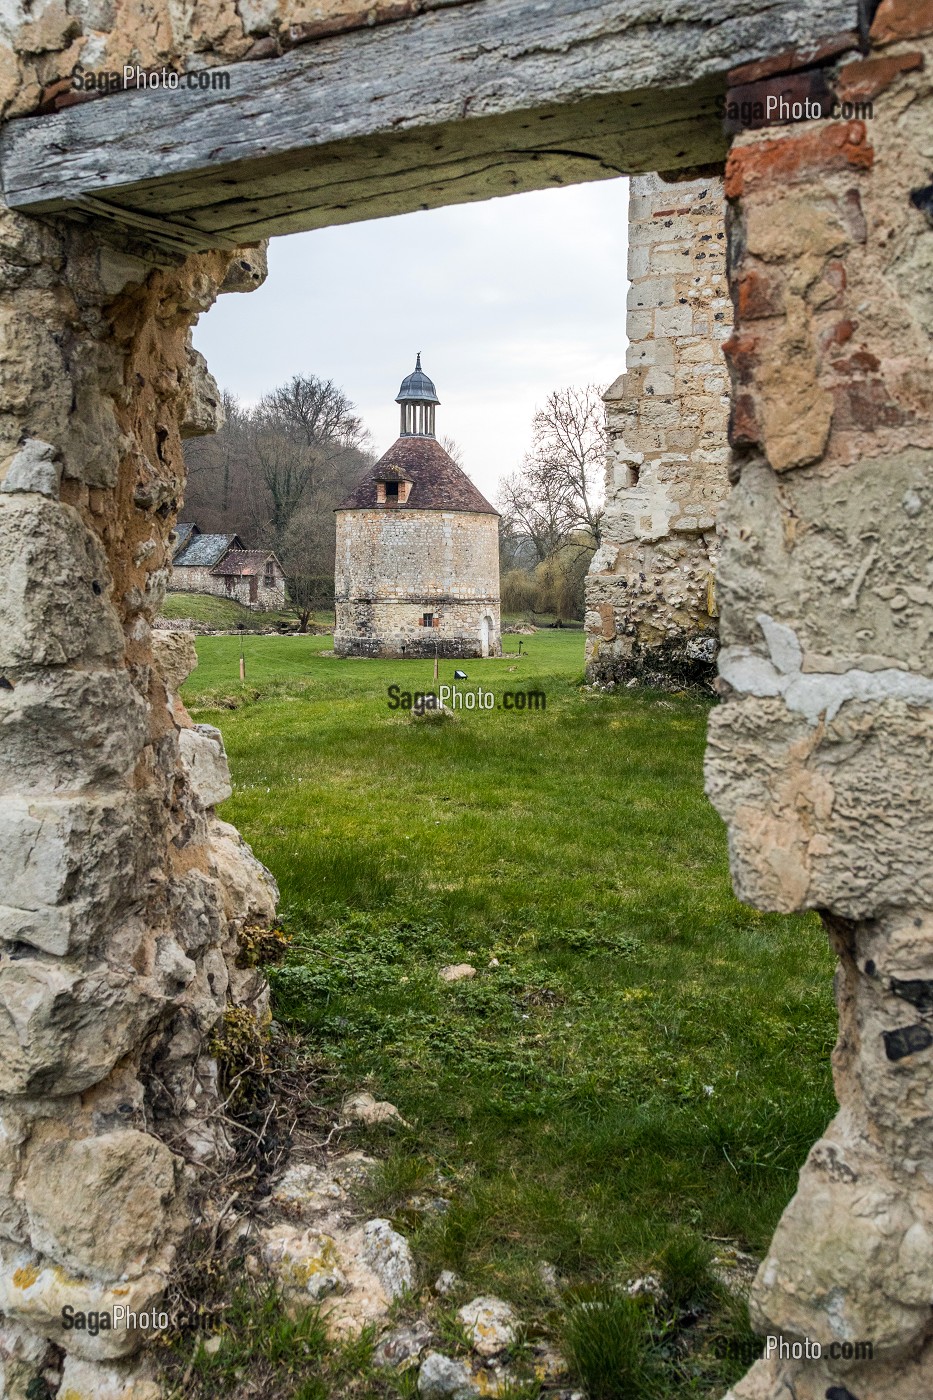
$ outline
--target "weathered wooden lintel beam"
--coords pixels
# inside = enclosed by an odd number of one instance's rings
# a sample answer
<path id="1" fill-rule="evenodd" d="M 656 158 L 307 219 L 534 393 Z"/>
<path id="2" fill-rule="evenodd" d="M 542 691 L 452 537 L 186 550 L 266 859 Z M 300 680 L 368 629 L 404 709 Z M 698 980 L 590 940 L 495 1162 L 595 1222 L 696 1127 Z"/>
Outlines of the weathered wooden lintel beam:
<path id="1" fill-rule="evenodd" d="M 47 116 L 8 122 L 0 141 L 0 171 L 5 199 L 12 207 L 37 214 L 70 212 L 121 224 L 176 251 L 232 245 L 275 234 L 644 169 L 677 169 L 717 162 L 726 150 L 717 108 L 729 66 L 811 43 L 854 26 L 856 0 L 680 0 L 675 21 L 657 0 L 478 0 L 402 22 L 321 40 L 273 60 L 231 65 L 229 91 L 148 89 L 115 94 Z"/>

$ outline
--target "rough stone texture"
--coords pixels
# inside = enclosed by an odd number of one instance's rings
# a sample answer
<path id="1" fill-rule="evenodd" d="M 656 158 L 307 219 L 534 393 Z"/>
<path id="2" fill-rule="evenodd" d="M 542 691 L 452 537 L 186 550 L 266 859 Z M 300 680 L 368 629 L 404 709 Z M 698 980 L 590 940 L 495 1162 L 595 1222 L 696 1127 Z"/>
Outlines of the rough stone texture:
<path id="1" fill-rule="evenodd" d="M 392 1228 L 389 1220 L 375 1219 L 368 1222 L 363 1229 L 364 1242 L 363 1257 L 380 1281 L 388 1297 L 394 1300 L 413 1288 L 415 1280 L 414 1262 L 407 1239 Z"/>
<path id="2" fill-rule="evenodd" d="M 733 322 L 727 287 L 722 185 L 719 178 L 669 185 L 656 176 L 638 176 L 631 181 L 629 211 L 628 369 L 605 393 L 611 445 L 606 468 L 607 501 L 601 545 L 592 562 L 586 585 L 587 676 L 594 683 L 618 683 L 635 678 L 653 684 L 705 683 L 713 677 L 717 635 L 715 594 L 716 518 L 728 490 L 728 378 L 720 347 Z"/>
<path id="3" fill-rule="evenodd" d="M 418 1319 L 411 1326 L 401 1326 L 392 1330 L 382 1337 L 373 1352 L 373 1364 L 382 1368 L 390 1368 L 401 1371 L 408 1369 L 417 1362 L 432 1338 L 432 1330 L 429 1324 L 422 1319 Z"/>
<path id="4" fill-rule="evenodd" d="M 381 1218 L 359 1224 L 353 1193 L 366 1179 L 374 1163 L 359 1153 L 352 1153 L 327 1164 L 297 1162 L 288 1168 L 272 1193 L 271 1204 L 278 1217 L 260 1231 L 258 1253 L 248 1265 L 254 1273 L 263 1269 L 273 1277 L 290 1311 L 298 1312 L 312 1304 L 319 1306 L 330 1335 L 338 1340 L 359 1334 L 363 1328 L 384 1328 L 393 1301 L 407 1293 L 414 1284 L 414 1265 L 408 1241 Z M 383 1363 L 391 1365 L 417 1355 L 427 1341 L 416 1328 L 414 1334 L 387 1349 Z"/>
<path id="5" fill-rule="evenodd" d="M 312 1229 L 302 1231 L 283 1224 L 269 1231 L 262 1248 L 262 1260 L 273 1273 L 278 1285 L 288 1301 L 307 1305 L 321 1301 L 331 1294 L 346 1291 L 347 1284 L 336 1242 L 332 1236 Z"/>
<path id="6" fill-rule="evenodd" d="M 152 643 L 154 660 L 163 677 L 170 696 L 177 695 L 181 686 L 198 664 L 193 633 L 181 631 L 170 631 L 162 629 L 152 629 Z"/>
<path id="7" fill-rule="evenodd" d="M 388 1122 L 405 1123 L 396 1106 L 387 1101 L 378 1101 L 366 1091 L 361 1091 L 348 1097 L 344 1102 L 342 1108 L 342 1115 L 349 1120 L 359 1122 L 365 1125 L 372 1125 Z"/>
<path id="8" fill-rule="evenodd" d="M 418 1393 L 426 1400 L 471 1400 L 480 1394 L 479 1387 L 473 1378 L 469 1369 L 464 1363 L 436 1352 L 429 1352 L 422 1363 L 418 1379 Z"/>
<path id="9" fill-rule="evenodd" d="M 272 921 L 276 888 L 232 829 L 214 821 L 211 806 L 230 790 L 220 736 L 193 728 L 176 693 L 194 658 L 187 638 L 153 639 L 152 624 L 166 588 L 172 528 L 182 491 L 181 432 L 194 397 L 189 329 L 227 277 L 231 254 L 215 254 L 171 268 L 101 246 L 77 225 L 37 224 L 0 210 L 0 710 L 0 1393 L 26 1396 L 52 1340 L 67 1353 L 62 1394 L 152 1400 L 159 1390 L 129 1359 L 116 1369 L 99 1363 L 136 1353 L 145 1338 L 132 1331 L 63 1332 L 60 1310 L 109 1311 L 118 1301 L 143 1311 L 162 1295 L 200 1185 L 198 1170 L 230 1152 L 217 1118 L 217 1068 L 207 1049 L 211 1031 L 231 1003 L 267 1015 L 265 988 L 257 971 L 235 967 L 243 923 Z"/>
<path id="10" fill-rule="evenodd" d="M 518 1318 L 510 1306 L 502 1300 L 489 1296 L 479 1296 L 460 1308 L 456 1316 L 469 1337 L 472 1349 L 479 1355 L 485 1357 L 497 1356 L 515 1343 L 518 1335 Z"/>
<path id="11" fill-rule="evenodd" d="M 221 732 L 214 726 L 200 724 L 179 731 L 180 756 L 186 768 L 191 792 L 203 808 L 212 808 L 231 795 L 232 789 Z"/>
<path id="12" fill-rule="evenodd" d="M 758 1331 L 822 1344 L 823 1358 L 760 1362 L 731 1393 L 733 1400 L 907 1399 L 933 1392 L 930 1304 L 933 1289 L 933 892 L 930 764 L 933 747 L 933 618 L 929 562 L 933 549 L 933 301 L 933 229 L 923 207 L 930 180 L 933 40 L 920 37 L 924 7 L 884 4 L 876 16 L 887 44 L 908 38 L 925 63 L 847 59 L 837 90 L 875 90 L 873 121 L 810 122 L 738 137 L 725 171 L 735 330 L 725 347 L 734 386 L 730 430 L 739 480 L 721 514 L 721 706 L 711 717 L 706 789 L 728 824 L 733 878 L 740 897 L 765 909 L 819 909 L 837 954 L 840 1034 L 833 1058 L 840 1112 L 812 1150 L 750 1293 L 751 1315 Z M 874 1344 L 873 1362 L 828 1353 L 860 1339 Z"/>
<path id="13" fill-rule="evenodd" d="M 113 1365 L 99 1365 L 67 1356 L 62 1371 L 62 1379 L 59 1394 L 62 1400 L 159 1400 L 162 1393 L 160 1386 L 153 1380 L 139 1374 L 135 1367 L 131 1370 L 125 1366 Z"/>
<path id="14" fill-rule="evenodd" d="M 438 970 L 438 979 L 446 983 L 453 983 L 463 980 L 470 980 L 476 976 L 476 968 L 469 964 L 445 965 Z"/>
<path id="15" fill-rule="evenodd" d="M 499 654 L 500 648 L 498 521 L 495 515 L 463 511 L 374 509 L 337 511 L 334 648 L 338 655 L 368 656 L 393 655 L 459 657 Z M 433 615 L 438 625 L 423 626 L 425 612 Z"/>
<path id="16" fill-rule="evenodd" d="M 80 1140 L 60 1139 L 30 1147 L 26 1155 L 26 1168 L 17 1192 L 23 1202 L 34 1247 L 47 1257 L 58 1259 L 64 1267 L 101 1280 L 139 1272 L 164 1229 L 166 1213 L 176 1189 L 176 1159 L 159 1140 L 130 1128 Z"/>
<path id="17" fill-rule="evenodd" d="M 61 469 L 55 462 L 55 449 L 49 444 L 36 439 L 28 439 L 10 463 L 0 488 L 4 493 L 37 493 L 53 499 L 58 499 Z"/>

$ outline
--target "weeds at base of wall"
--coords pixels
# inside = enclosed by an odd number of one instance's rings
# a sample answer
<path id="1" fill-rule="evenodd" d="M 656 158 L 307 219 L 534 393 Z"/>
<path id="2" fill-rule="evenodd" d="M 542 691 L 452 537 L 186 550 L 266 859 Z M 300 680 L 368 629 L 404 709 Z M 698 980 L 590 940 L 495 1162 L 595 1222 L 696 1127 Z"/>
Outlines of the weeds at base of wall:
<path id="1" fill-rule="evenodd" d="M 684 645 L 682 638 L 648 647 L 636 641 L 629 656 L 618 655 L 607 648 L 596 651 L 587 664 L 587 682 L 604 689 L 646 688 L 691 694 L 713 695 L 717 672 L 716 659 L 718 648 L 715 637 L 711 636 L 709 647 L 700 647 L 696 638 Z"/>

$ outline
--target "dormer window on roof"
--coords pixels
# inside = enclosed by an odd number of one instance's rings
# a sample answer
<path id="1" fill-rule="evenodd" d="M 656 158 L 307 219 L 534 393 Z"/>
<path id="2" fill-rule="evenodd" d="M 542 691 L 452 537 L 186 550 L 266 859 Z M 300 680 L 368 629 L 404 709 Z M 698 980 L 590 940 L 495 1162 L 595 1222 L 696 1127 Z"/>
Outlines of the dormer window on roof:
<path id="1" fill-rule="evenodd" d="M 412 481 L 394 476 L 376 480 L 376 496 L 377 504 L 393 506 L 406 503 L 411 489 Z"/>
<path id="2" fill-rule="evenodd" d="M 421 369 L 420 351 L 417 356 L 415 369 L 402 382 L 396 401 L 401 407 L 400 436 L 405 437 L 435 437 L 435 406 L 439 404 L 434 384 Z"/>

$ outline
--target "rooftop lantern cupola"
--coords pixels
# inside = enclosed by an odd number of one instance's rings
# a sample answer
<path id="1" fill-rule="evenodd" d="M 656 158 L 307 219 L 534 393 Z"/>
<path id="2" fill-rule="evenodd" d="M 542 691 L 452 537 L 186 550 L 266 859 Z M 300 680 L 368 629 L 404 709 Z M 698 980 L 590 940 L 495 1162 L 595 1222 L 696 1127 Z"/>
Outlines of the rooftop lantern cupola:
<path id="1" fill-rule="evenodd" d="M 396 401 L 401 407 L 401 419 L 400 434 L 404 437 L 416 436 L 433 438 L 435 434 L 435 406 L 439 404 L 434 384 L 421 369 L 420 351 L 417 356 L 415 369 L 402 382 Z"/>

